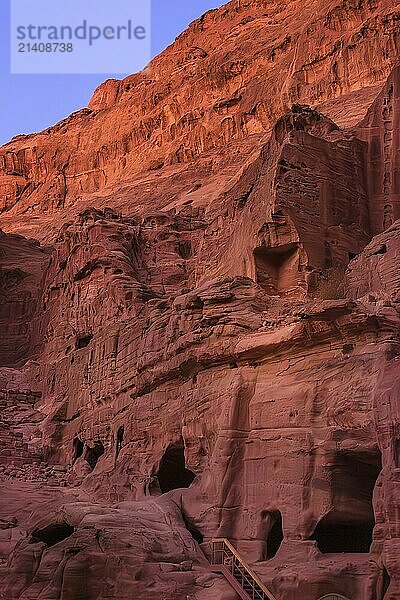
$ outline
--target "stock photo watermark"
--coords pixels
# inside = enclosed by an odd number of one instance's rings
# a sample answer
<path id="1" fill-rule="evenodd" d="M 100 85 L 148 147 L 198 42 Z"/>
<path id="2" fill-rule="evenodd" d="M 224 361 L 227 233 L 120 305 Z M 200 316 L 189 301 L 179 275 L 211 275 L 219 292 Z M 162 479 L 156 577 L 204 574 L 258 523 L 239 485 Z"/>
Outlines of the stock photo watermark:
<path id="1" fill-rule="evenodd" d="M 11 0 L 10 49 L 11 64 L 10 69 L 12 74 L 105 74 L 109 73 L 126 74 L 141 70 L 151 59 L 151 0 L 61 0 Z"/>

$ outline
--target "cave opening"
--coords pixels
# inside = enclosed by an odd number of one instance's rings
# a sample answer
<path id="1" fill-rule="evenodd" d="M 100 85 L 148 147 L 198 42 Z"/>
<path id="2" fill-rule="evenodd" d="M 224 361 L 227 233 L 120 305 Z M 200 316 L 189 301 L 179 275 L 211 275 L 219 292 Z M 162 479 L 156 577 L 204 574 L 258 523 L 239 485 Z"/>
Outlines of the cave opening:
<path id="1" fill-rule="evenodd" d="M 73 449 L 74 453 L 73 462 L 74 462 L 79 458 L 82 456 L 84 448 L 84 444 L 80 438 L 79 437 L 75 437 L 73 441 Z"/>
<path id="2" fill-rule="evenodd" d="M 39 530 L 39 529 L 32 531 L 32 537 L 30 543 L 34 543 L 43 542 L 49 547 L 53 546 L 68 538 L 73 534 L 75 530 L 72 526 L 65 522 L 61 523 L 57 523 L 51 524 L 44 528 Z"/>
<path id="3" fill-rule="evenodd" d="M 311 539 L 316 539 L 319 550 L 324 554 L 329 553 L 368 553 L 372 541 L 373 521 L 365 522 L 352 523 L 343 521 L 332 511 L 319 522 Z"/>
<path id="4" fill-rule="evenodd" d="M 274 557 L 277 553 L 283 541 L 284 537 L 283 530 L 282 515 L 280 511 L 264 511 L 261 515 L 262 523 L 261 527 L 262 531 L 262 536 L 264 540 L 263 550 L 261 560 L 268 560 Z"/>
<path id="5" fill-rule="evenodd" d="M 333 509 L 322 518 L 317 525 L 313 534 L 310 539 L 315 540 L 319 549 L 323 553 L 368 553 L 372 542 L 373 531 L 375 524 L 373 505 L 373 493 L 377 479 L 382 468 L 380 451 L 370 452 L 337 452 L 331 465 L 331 484 Z"/>
<path id="6" fill-rule="evenodd" d="M 103 445 L 101 441 L 95 441 L 93 447 L 88 447 L 86 452 L 85 459 L 89 464 L 93 471 L 94 467 L 95 468 L 99 458 L 103 455 L 105 450 Z"/>
<path id="7" fill-rule="evenodd" d="M 264 246 L 258 247 L 254 250 L 253 254 L 255 263 L 256 281 L 269 295 L 281 295 L 298 286 L 299 268 L 299 255 L 298 246 L 295 242 L 274 248 L 268 248 Z"/>
<path id="8" fill-rule="evenodd" d="M 123 446 L 124 432 L 124 425 L 120 426 L 117 433 L 116 446 L 116 456 L 117 458 Z"/>
<path id="9" fill-rule="evenodd" d="M 170 445 L 165 452 L 161 460 L 159 469 L 157 475 L 160 488 L 162 493 L 165 493 L 174 489 L 184 488 L 188 488 L 194 480 L 195 476 L 193 472 L 186 468 L 183 437 L 177 442 Z"/>
<path id="10" fill-rule="evenodd" d="M 88 333 L 88 334 L 80 336 L 78 336 L 76 342 L 76 346 L 75 344 L 76 349 L 82 349 L 88 346 L 92 339 L 93 339 L 93 335 L 92 333 Z"/>
<path id="11" fill-rule="evenodd" d="M 344 355 L 348 355 L 352 353 L 355 347 L 354 344 L 350 343 L 346 344 L 344 344 L 342 348 L 342 354 Z"/>
<path id="12" fill-rule="evenodd" d="M 386 244 L 381 244 L 381 245 L 378 250 L 377 250 L 372 254 L 375 255 L 382 255 L 386 253 L 387 253 L 387 248 Z"/>

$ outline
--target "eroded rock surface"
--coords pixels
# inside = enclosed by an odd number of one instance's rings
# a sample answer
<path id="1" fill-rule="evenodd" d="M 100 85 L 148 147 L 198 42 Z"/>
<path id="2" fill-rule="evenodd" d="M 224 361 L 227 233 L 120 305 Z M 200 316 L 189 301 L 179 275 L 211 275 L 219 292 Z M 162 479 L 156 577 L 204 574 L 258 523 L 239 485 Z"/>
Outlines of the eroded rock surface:
<path id="1" fill-rule="evenodd" d="M 353 125 L 361 119 L 398 60 L 399 4 L 393 0 L 335 0 L 301 3 L 297 0 L 267 2 L 263 0 L 235 0 L 218 10 L 210 11 L 192 24 L 166 51 L 152 61 L 149 68 L 122 81 L 110 80 L 97 89 L 88 107 L 40 134 L 17 137 L 4 147 L 0 155 L 0 212 L 15 214 L 53 211 L 76 204 L 84 195 L 105 190 L 147 172 L 147 178 L 156 186 L 161 167 L 184 165 L 208 152 L 232 145 L 224 164 L 237 152 L 245 160 L 247 150 L 242 140 L 251 137 L 253 148 L 268 134 L 278 118 L 295 103 L 322 104 L 324 113 L 333 116 L 340 125 Z M 120 193 L 129 204 L 129 195 L 120 187 Z M 165 203 L 166 198 L 155 199 L 153 194 L 152 202 Z M 196 168 L 192 174 L 192 185 L 197 179 Z M 202 179 L 203 187 L 211 173 Z"/>
<path id="2" fill-rule="evenodd" d="M 79 598 L 133 598 L 164 599 L 184 598 L 197 588 L 199 598 L 207 598 L 210 594 L 234 600 L 235 595 L 229 589 L 226 583 L 207 571 L 207 561 L 185 526 L 179 504 L 171 498 L 164 497 L 158 501 L 116 503 L 112 508 L 89 502 L 71 502 L 44 516 L 29 530 L 27 538 L 19 542 L 9 561 L 11 575 L 6 575 L 4 585 L 5 597 L 12 599 L 48 599 L 61 597 L 72 600 Z"/>
<path id="3" fill-rule="evenodd" d="M 0 475 L 4 491 L 0 506 L 0 590 L 3 598 L 100 600 L 108 598 L 235 600 L 235 593 L 224 579 L 208 571 L 209 541 L 215 536 L 228 538 L 279 600 L 316 600 L 331 592 L 353 600 L 395 600 L 400 597 L 399 470 L 400 466 L 399 361 L 400 295 L 399 130 L 400 69 L 396 67 L 399 9 L 395 2 L 274 3 L 248 0 L 233 2 L 195 22 L 146 72 L 99 87 L 88 108 L 41 134 L 17 138 L 3 148 L 3 212 L 0 242 L 2 345 L 0 352 Z"/>

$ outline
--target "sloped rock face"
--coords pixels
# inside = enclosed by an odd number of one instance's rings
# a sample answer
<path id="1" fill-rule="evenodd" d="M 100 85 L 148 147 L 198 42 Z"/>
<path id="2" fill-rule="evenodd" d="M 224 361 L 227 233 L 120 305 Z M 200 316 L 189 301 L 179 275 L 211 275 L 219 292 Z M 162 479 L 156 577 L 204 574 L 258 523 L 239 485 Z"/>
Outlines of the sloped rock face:
<path id="1" fill-rule="evenodd" d="M 34 352 L 40 336 L 35 326 L 35 320 L 37 305 L 41 291 L 41 286 L 44 273 L 49 261 L 49 249 L 44 248 L 35 240 L 27 240 L 20 236 L 14 235 L 7 235 L 0 230 L 0 325 L 2 333 L 2 343 L 0 351 L 0 367 L 13 365 L 24 362 L 29 354 Z"/>
<path id="2" fill-rule="evenodd" d="M 397 9 L 393 2 L 311 3 L 299 19 L 299 5 L 253 1 L 233 2 L 196 22 L 145 72 L 121 82 L 107 82 L 96 92 L 90 108 L 38 136 L 17 139 L 3 149 L 7 176 L 17 178 L 5 194 L 4 229 L 35 234 L 46 246 L 9 233 L 1 236 L 2 272 L 12 272 L 3 288 L 6 342 L 0 354 L 1 466 L 5 500 L 0 503 L 0 590 L 4 598 L 142 598 L 234 600 L 236 592 L 208 569 L 209 539 L 226 536 L 279 599 L 316 600 L 332 592 L 353 600 L 394 600 L 400 597 L 398 468 L 400 464 L 399 337 L 399 67 L 383 82 L 397 56 Z M 325 105 L 328 116 L 300 103 L 284 108 L 298 98 Z M 170 77 L 167 92 L 155 79 L 162 68 Z M 289 77 L 283 84 L 276 74 L 286 69 Z M 377 58 L 373 69 L 366 57 L 372 51 Z M 205 69 L 208 83 L 194 83 Z M 20 499 L 29 494 L 29 514 Z M 229 30 L 223 50 L 218 40 Z M 124 138 L 128 122 L 132 138 Z"/>
<path id="3" fill-rule="evenodd" d="M 370 295 L 376 301 L 394 303 L 398 303 L 398 293 L 400 285 L 399 279 L 400 275 L 398 267 L 399 263 L 399 221 L 397 221 L 383 233 L 375 237 L 371 243 L 366 247 L 362 255 L 356 258 L 351 264 L 347 272 L 347 293 L 352 297 L 359 298 Z"/>
<path id="4" fill-rule="evenodd" d="M 295 0 L 289 2 L 239 1 L 234 0 L 219 10 L 211 11 L 193 23 L 185 33 L 144 71 L 120 81 L 108 81 L 96 91 L 87 109 L 80 111 L 53 127 L 37 135 L 17 138 L 4 147 L 0 155 L 0 210 L 13 213 L 54 211 L 75 204 L 83 195 L 105 189 L 146 169 L 158 171 L 162 166 L 185 164 L 208 151 L 233 143 L 238 153 L 242 152 L 242 140 L 252 136 L 254 144 L 270 130 L 278 118 L 295 103 L 323 104 L 325 114 L 332 114 L 341 125 L 355 124 L 362 116 L 395 65 L 398 55 L 399 4 L 390 0 L 330 0 L 326 3 L 314 1 L 305 5 Z M 339 96 L 342 100 L 340 113 L 334 100 Z"/>
<path id="5" fill-rule="evenodd" d="M 368 175 L 371 200 L 371 208 L 370 219 L 373 232 L 377 233 L 389 227 L 396 220 L 400 218 L 399 158 L 400 146 L 400 97 L 398 92 L 400 83 L 400 69 L 396 68 L 391 75 L 379 96 L 371 107 L 363 120 L 357 127 L 357 135 L 368 142 Z"/>
<path id="6" fill-rule="evenodd" d="M 29 598 L 64 598 L 74 600 L 78 598 L 116 598 L 129 599 L 133 597 L 155 600 L 161 597 L 168 599 L 184 597 L 197 587 L 199 598 L 206 598 L 208 589 L 213 588 L 215 593 L 223 594 L 225 585 L 223 581 L 214 584 L 215 577 L 206 571 L 206 559 L 185 527 L 178 504 L 172 499 L 163 498 L 163 500 L 141 503 L 125 502 L 108 509 L 89 502 L 71 503 L 47 514 L 29 532 L 29 536 L 20 542 L 11 559 L 11 567 L 13 574 L 5 584 L 5 592 L 10 599 Z M 31 572 L 35 572 L 35 580 L 27 590 L 26 582 Z M 225 588 L 225 598 L 233 599 L 235 595 Z"/>

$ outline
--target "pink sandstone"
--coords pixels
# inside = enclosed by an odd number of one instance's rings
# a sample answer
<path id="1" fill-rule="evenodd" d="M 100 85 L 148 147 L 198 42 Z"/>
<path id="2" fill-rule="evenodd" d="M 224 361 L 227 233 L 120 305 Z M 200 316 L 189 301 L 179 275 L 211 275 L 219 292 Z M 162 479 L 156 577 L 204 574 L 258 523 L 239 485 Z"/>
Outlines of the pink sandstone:
<path id="1" fill-rule="evenodd" d="M 209 569 L 209 541 L 215 537 L 228 538 L 278 600 L 317 600 L 330 593 L 352 600 L 398 600 L 400 596 L 400 406 L 399 402 L 400 310 L 400 75 L 398 43 L 399 4 L 390 0 L 293 1 L 235 0 L 195 21 L 145 72 L 99 86 L 87 108 L 42 133 L 17 137 L 0 150 L 0 320 L 3 334 L 0 355 L 0 597 L 9 600 L 103 600 L 112 598 L 150 600 L 234 600 L 238 597 L 226 580 Z"/>

